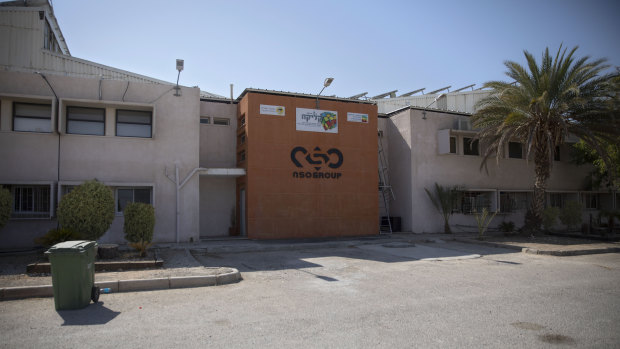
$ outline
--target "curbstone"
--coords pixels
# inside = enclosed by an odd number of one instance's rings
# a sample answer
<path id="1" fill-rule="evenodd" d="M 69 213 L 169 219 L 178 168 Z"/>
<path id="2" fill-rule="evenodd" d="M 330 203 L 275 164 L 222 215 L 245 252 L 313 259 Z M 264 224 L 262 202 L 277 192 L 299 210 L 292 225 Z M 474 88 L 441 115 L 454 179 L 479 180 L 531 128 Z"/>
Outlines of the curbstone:
<path id="1" fill-rule="evenodd" d="M 236 269 L 233 271 L 228 273 L 222 274 L 217 275 L 216 280 L 216 284 L 219 285 L 234 283 L 239 281 L 240 279 L 240 273 Z"/>
<path id="2" fill-rule="evenodd" d="M 151 290 L 166 289 L 170 288 L 170 282 L 168 278 L 158 278 L 154 279 L 145 279 L 123 280 L 118 280 L 118 292 L 144 291 Z"/>
<path id="3" fill-rule="evenodd" d="M 214 275 L 209 275 L 205 276 L 198 276 L 176 277 L 169 277 L 170 284 L 170 288 L 187 288 L 192 287 L 213 286 L 217 285 L 216 276 Z"/>
<path id="4" fill-rule="evenodd" d="M 29 298 L 42 297 L 49 297 L 53 296 L 53 289 L 51 285 L 45 285 L 41 286 L 15 287 L 7 287 L 2 289 L 2 300 L 9 299 Z"/>

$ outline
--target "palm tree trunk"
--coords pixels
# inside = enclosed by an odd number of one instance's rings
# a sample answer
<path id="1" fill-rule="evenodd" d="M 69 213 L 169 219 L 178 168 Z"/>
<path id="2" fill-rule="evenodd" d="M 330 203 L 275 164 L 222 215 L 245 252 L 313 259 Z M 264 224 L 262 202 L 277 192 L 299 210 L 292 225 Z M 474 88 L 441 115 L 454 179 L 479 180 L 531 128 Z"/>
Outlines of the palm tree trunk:
<path id="1" fill-rule="evenodd" d="M 535 218 L 531 223 L 530 221 L 531 226 L 527 227 L 530 231 L 537 232 L 540 230 L 540 226 L 542 222 L 543 212 L 545 204 L 545 199 L 546 183 L 550 175 L 550 167 L 551 167 L 548 147 L 545 142 L 538 142 L 541 146 L 535 150 L 535 179 L 534 190 L 533 213 Z"/>

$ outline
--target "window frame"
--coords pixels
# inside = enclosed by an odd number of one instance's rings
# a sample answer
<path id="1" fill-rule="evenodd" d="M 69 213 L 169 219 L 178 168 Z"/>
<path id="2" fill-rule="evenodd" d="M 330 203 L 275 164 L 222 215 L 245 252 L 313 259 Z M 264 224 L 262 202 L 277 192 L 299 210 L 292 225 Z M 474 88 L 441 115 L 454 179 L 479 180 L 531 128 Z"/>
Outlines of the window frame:
<path id="1" fill-rule="evenodd" d="M 53 104 L 25 102 L 14 101 L 12 107 L 12 125 L 11 130 L 14 132 L 18 132 L 41 133 L 48 133 L 48 134 L 53 132 L 52 121 L 53 108 Z M 49 125 L 50 131 L 25 130 L 15 130 L 15 122 L 16 118 L 26 119 L 49 120 Z M 17 116 L 17 105 L 26 105 L 45 106 L 49 106 L 50 110 L 49 117 L 24 116 Z"/>
<path id="2" fill-rule="evenodd" d="M 229 126 L 230 124 L 230 119 L 226 118 L 222 118 L 214 117 L 212 119 L 212 125 L 217 126 Z M 219 122 L 225 122 L 223 123 L 217 123 Z"/>
<path id="3" fill-rule="evenodd" d="M 12 184 L 0 185 L 0 187 L 8 188 L 11 193 L 12 200 L 11 207 L 12 207 L 10 219 L 13 220 L 26 220 L 49 219 L 52 217 L 53 193 L 52 187 L 48 184 Z M 31 201 L 29 205 L 32 208 L 29 210 L 22 210 L 24 197 L 22 195 L 21 191 L 29 188 L 31 192 L 26 200 Z M 41 198 L 41 191 L 45 191 L 44 195 L 43 202 L 40 202 Z M 20 191 L 19 196 L 20 196 L 19 200 L 17 199 L 18 191 Z M 16 205 L 20 206 L 18 210 Z M 44 210 L 39 209 L 44 208 Z"/>
<path id="4" fill-rule="evenodd" d="M 583 209 L 588 210 L 598 210 L 600 206 L 600 201 L 599 194 L 597 193 L 582 193 L 582 201 Z M 594 205 L 590 205 L 593 203 L 594 201 Z"/>
<path id="5" fill-rule="evenodd" d="M 123 109 L 118 108 L 115 112 L 115 136 L 119 137 L 134 138 L 138 138 L 153 139 L 153 111 L 149 110 L 124 109 Z M 118 135 L 118 129 L 119 123 L 127 125 L 143 125 L 141 126 L 148 125 L 150 128 L 150 136 L 146 137 L 133 135 Z M 128 122 L 119 122 L 118 120 L 119 116 L 119 112 L 130 112 L 147 113 L 149 114 L 150 122 L 149 124 L 142 123 Z"/>
<path id="6" fill-rule="evenodd" d="M 524 153 L 523 148 L 523 144 L 519 142 L 508 142 L 508 158 L 515 159 L 524 159 L 523 155 Z M 516 148 L 512 148 L 515 147 L 518 146 L 518 152 Z M 517 151 L 517 153 L 513 153 L 513 151 Z"/>
<path id="7" fill-rule="evenodd" d="M 449 154 L 457 154 L 458 152 L 458 141 L 456 136 L 450 136 L 449 139 Z M 454 152 L 453 149 L 453 145 L 454 147 Z"/>
<path id="8" fill-rule="evenodd" d="M 463 155 L 470 156 L 480 156 L 480 151 L 479 140 L 472 137 L 463 137 Z M 471 143 L 475 144 L 475 147 L 472 147 Z"/>
<path id="9" fill-rule="evenodd" d="M 211 125 L 211 118 L 207 116 L 203 117 L 200 117 L 200 124 Z M 207 122 L 203 122 L 204 119 Z"/>
<path id="10" fill-rule="evenodd" d="M 115 213 L 118 217 L 123 215 L 123 211 L 125 207 L 119 211 L 120 199 L 119 190 L 132 190 L 132 198 L 130 202 L 135 202 L 135 190 L 149 190 L 149 204 L 154 206 L 154 202 L 153 187 L 147 186 L 120 186 L 115 188 L 114 192 L 115 194 Z M 143 201 L 138 201 L 141 202 Z"/>
<path id="11" fill-rule="evenodd" d="M 104 108 L 91 107 L 77 106 L 66 106 L 65 122 L 66 132 L 68 134 L 77 135 L 100 136 L 106 136 L 106 109 Z M 102 134 L 81 133 L 69 132 L 69 122 L 72 121 L 88 122 L 95 123 L 103 123 L 103 130 Z M 73 108 L 86 109 L 99 110 L 103 112 L 102 117 L 103 115 L 103 121 L 81 120 L 70 120 L 70 109 Z"/>

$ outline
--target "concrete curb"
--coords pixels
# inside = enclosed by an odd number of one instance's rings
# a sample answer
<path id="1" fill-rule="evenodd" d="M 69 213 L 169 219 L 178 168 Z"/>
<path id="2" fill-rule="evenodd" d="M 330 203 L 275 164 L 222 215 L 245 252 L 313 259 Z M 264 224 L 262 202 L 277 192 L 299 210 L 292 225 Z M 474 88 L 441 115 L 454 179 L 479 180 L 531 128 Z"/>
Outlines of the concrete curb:
<path id="1" fill-rule="evenodd" d="M 233 267 L 230 272 L 217 275 L 207 275 L 171 277 L 164 278 L 146 279 L 123 280 L 95 282 L 95 285 L 100 288 L 110 288 L 112 292 L 131 292 L 182 288 L 195 287 L 214 286 L 235 283 L 242 279 L 239 271 Z M 53 285 L 44 285 L 42 286 L 32 286 L 10 287 L 0 288 L 0 301 L 29 298 L 53 297 Z"/>
<path id="2" fill-rule="evenodd" d="M 264 244 L 250 244 L 234 246 L 233 245 L 213 246 L 201 248 L 188 248 L 191 254 L 202 255 L 210 253 L 235 253 L 258 252 L 292 251 L 301 250 L 306 250 L 328 248 L 341 248 L 353 246 L 375 244 L 382 244 L 389 241 L 387 237 L 383 239 L 378 239 L 365 241 L 363 240 L 350 240 L 326 242 L 293 243 L 271 244 L 268 243 Z M 390 241 L 400 240 L 400 238 L 395 238 Z"/>
<path id="3" fill-rule="evenodd" d="M 455 238 L 454 241 L 466 243 L 485 245 L 492 247 L 509 249 L 521 251 L 523 253 L 539 255 L 560 256 L 573 256 L 595 254 L 613 253 L 620 252 L 620 248 L 604 248 L 592 249 L 570 250 L 542 250 L 515 245 L 491 242 L 461 238 Z"/>

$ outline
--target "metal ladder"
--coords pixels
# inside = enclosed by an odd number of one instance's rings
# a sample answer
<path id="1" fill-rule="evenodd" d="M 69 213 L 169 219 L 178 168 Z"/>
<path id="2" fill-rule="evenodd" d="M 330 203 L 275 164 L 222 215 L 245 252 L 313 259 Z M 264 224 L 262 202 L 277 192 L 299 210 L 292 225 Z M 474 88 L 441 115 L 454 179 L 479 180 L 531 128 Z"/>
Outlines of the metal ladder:
<path id="1" fill-rule="evenodd" d="M 391 223 L 389 206 L 390 200 L 394 200 L 395 198 L 392 188 L 389 181 L 387 161 L 384 152 L 382 144 L 383 131 L 378 129 L 378 166 L 379 182 L 378 187 L 379 191 L 380 201 L 383 205 L 379 205 L 379 217 L 380 221 L 379 232 L 381 234 L 392 234 L 392 225 Z"/>

